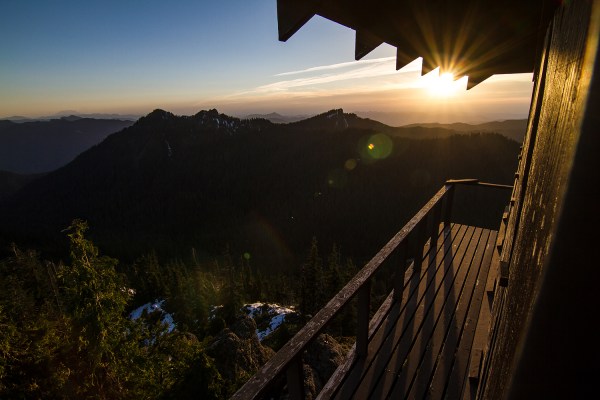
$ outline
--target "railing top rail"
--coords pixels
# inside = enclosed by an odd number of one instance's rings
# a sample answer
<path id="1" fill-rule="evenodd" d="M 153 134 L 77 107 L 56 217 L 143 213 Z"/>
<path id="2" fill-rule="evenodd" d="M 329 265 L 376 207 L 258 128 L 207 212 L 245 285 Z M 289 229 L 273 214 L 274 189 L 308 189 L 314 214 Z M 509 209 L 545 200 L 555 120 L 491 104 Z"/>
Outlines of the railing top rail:
<path id="1" fill-rule="evenodd" d="M 503 189 L 508 189 L 512 190 L 514 186 L 510 185 L 498 184 L 493 183 L 481 182 L 477 179 L 451 179 L 446 181 L 446 184 L 449 185 L 459 184 L 466 185 L 483 186 L 487 187 Z"/>
<path id="2" fill-rule="evenodd" d="M 350 280 L 328 303 L 243 386 L 233 395 L 231 399 L 255 399 L 264 393 L 273 379 L 284 372 L 289 364 L 300 355 L 305 348 L 358 292 L 365 284 L 375 274 L 386 259 L 410 233 L 444 197 L 453 186 L 447 183 L 440 189 L 418 213 Z"/>

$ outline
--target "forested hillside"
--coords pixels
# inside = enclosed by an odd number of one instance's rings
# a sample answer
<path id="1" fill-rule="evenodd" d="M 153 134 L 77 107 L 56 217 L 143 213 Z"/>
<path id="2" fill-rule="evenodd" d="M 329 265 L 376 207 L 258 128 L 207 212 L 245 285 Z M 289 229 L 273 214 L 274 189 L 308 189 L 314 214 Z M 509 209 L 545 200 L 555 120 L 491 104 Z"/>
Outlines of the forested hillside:
<path id="1" fill-rule="evenodd" d="M 0 171 L 0 201 L 5 198 L 6 198 L 20 190 L 24 186 L 33 180 L 43 176 L 43 174 L 29 174 L 25 175 L 13 173 L 8 171 Z"/>

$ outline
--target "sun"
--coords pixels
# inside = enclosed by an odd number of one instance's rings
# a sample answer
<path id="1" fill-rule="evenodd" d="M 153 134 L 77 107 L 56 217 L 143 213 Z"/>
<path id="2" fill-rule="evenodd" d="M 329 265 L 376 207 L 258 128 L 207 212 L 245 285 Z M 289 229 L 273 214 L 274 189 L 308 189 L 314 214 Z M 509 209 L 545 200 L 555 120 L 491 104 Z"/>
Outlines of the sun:
<path id="1" fill-rule="evenodd" d="M 424 78 L 427 78 L 424 85 L 430 96 L 443 98 L 455 96 L 462 88 L 464 90 L 462 79 L 456 81 L 453 73 L 449 72 L 439 73 L 439 68 L 426 75 Z"/>

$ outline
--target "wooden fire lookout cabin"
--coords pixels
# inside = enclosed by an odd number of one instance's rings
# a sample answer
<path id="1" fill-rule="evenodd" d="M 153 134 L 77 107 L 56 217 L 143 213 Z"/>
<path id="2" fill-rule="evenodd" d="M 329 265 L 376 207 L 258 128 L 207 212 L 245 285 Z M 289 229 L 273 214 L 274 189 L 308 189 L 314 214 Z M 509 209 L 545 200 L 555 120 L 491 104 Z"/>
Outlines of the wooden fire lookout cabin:
<path id="1" fill-rule="evenodd" d="M 280 41 L 285 41 L 316 14 L 356 30 L 355 54 L 357 61 L 385 41 L 397 48 L 397 69 L 422 56 L 424 74 L 438 67 L 468 76 L 468 89 L 495 74 L 534 72 L 534 86 L 527 129 L 512 187 L 481 182 L 475 179 L 451 180 L 388 242 L 322 310 L 233 396 L 237 399 L 269 398 L 269 391 L 276 382 L 284 382 L 290 399 L 305 399 L 302 359 L 304 350 L 350 302 L 357 301 L 358 319 L 355 345 L 322 389 L 317 398 L 394 399 L 576 399 L 599 398 L 600 331 L 597 327 L 600 268 L 595 252 L 598 241 L 600 190 L 600 141 L 600 70 L 597 53 L 600 34 L 600 0 L 473 1 L 427 0 L 277 0 Z M 454 191 L 465 185 L 476 186 L 481 190 L 511 192 L 497 230 L 459 224 L 453 218 Z M 371 306 L 371 280 L 382 268 L 390 268 L 393 289 L 377 309 Z"/>

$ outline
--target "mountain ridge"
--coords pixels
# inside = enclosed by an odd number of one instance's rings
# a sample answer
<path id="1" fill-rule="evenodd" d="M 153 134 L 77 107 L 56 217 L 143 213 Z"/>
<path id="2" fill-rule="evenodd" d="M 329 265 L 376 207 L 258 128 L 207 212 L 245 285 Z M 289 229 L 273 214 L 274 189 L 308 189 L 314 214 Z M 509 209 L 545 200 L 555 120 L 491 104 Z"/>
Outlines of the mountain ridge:
<path id="1" fill-rule="evenodd" d="M 60 119 L 64 117 L 72 117 L 98 119 L 111 119 L 127 121 L 134 121 L 140 118 L 142 115 L 130 114 L 102 113 L 80 113 L 74 110 L 66 110 L 52 115 L 35 117 L 28 117 L 16 115 L 0 118 L 0 121 L 6 121 L 6 120 L 18 123 L 26 122 L 47 121 L 55 119 Z"/>
<path id="2" fill-rule="evenodd" d="M 283 115 L 276 112 L 272 112 L 267 114 L 253 113 L 255 114 L 249 114 L 244 117 L 246 119 L 256 119 L 256 118 L 269 120 L 270 122 L 277 123 L 287 123 L 296 122 L 310 117 L 310 115 L 300 114 L 302 115 Z"/>
<path id="3" fill-rule="evenodd" d="M 163 110 L 155 110 L 132 125 L 117 132 L 82 153 L 67 165 L 29 183 L 16 193 L 0 202 L 0 244 L 15 241 L 42 243 L 46 251 L 59 251 L 63 229 L 75 218 L 88 219 L 92 236 L 105 251 L 127 261 L 153 250 L 166 257 L 181 257 L 195 247 L 195 254 L 210 258 L 229 245 L 234 254 L 250 253 L 255 263 L 273 268 L 285 268 L 296 263 L 313 236 L 318 235 L 328 247 L 335 242 L 352 251 L 358 262 L 362 262 L 387 240 L 449 178 L 473 176 L 500 183 L 511 183 L 519 144 L 499 135 L 453 135 L 425 140 L 395 136 L 373 128 L 382 126 L 335 109 L 304 123 L 276 124 L 261 119 L 245 120 L 208 110 L 189 116 L 178 116 Z M 328 121 L 329 125 L 316 126 L 320 121 Z"/>

